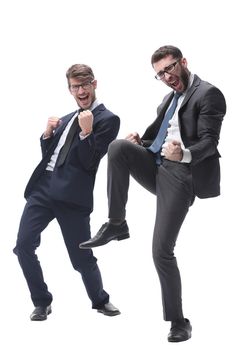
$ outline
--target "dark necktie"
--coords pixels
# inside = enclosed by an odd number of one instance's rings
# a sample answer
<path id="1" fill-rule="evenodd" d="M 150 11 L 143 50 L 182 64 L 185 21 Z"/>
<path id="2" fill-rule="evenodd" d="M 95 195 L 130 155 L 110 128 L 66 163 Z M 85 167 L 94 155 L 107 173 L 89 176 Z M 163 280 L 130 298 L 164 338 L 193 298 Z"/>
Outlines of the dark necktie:
<path id="1" fill-rule="evenodd" d="M 64 144 L 59 153 L 57 161 L 57 167 L 58 167 L 64 164 L 65 161 L 70 148 L 75 135 L 78 129 L 78 116 L 76 116 L 70 128 L 68 133 Z M 78 111 L 78 115 L 79 113 L 81 111 Z"/>
<path id="2" fill-rule="evenodd" d="M 149 148 L 147 149 L 156 154 L 156 162 L 159 166 L 161 164 L 161 160 L 160 155 L 161 148 L 165 140 L 169 123 L 174 114 L 175 110 L 177 106 L 178 98 L 182 95 L 179 93 L 175 93 L 175 94 L 170 107 L 166 113 L 164 117 L 161 125 L 157 135 L 151 146 L 147 147 Z"/>

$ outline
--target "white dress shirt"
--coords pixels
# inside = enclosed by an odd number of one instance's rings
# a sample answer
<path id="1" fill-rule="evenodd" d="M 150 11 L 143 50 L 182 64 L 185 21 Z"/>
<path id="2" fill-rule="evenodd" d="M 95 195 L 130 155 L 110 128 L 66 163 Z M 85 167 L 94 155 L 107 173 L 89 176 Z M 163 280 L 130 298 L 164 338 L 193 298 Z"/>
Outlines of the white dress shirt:
<path id="1" fill-rule="evenodd" d="M 175 110 L 174 114 L 169 123 L 169 126 L 167 130 L 167 135 L 165 139 L 165 141 L 162 147 L 161 155 L 164 156 L 164 151 L 168 144 L 169 143 L 173 141 L 178 141 L 181 143 L 181 147 L 183 151 L 183 157 L 181 161 L 182 162 L 186 163 L 190 163 L 192 158 L 191 153 L 188 149 L 186 149 L 181 138 L 179 123 L 178 112 L 189 88 L 190 88 L 192 84 L 194 79 L 194 75 L 190 74 L 189 82 L 188 87 L 184 93 L 179 97 L 176 109 Z"/>
<path id="2" fill-rule="evenodd" d="M 53 171 L 56 162 L 60 151 L 64 144 L 66 140 L 67 135 L 74 120 L 78 115 L 79 111 L 77 111 L 71 119 L 64 130 L 55 149 L 53 154 L 50 159 L 50 160 L 47 165 L 46 170 L 51 171 Z M 93 102 L 93 103 L 89 109 L 91 111 L 92 111 L 100 104 L 97 99 Z M 88 135 L 84 136 L 80 136 L 81 141 L 82 140 L 85 139 Z"/>

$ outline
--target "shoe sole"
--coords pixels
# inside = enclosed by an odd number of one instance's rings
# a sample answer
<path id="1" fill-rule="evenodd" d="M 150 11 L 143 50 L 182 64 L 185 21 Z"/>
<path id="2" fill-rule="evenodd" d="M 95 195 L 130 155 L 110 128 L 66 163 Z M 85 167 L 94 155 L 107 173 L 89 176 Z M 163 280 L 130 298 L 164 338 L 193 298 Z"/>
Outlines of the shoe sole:
<path id="1" fill-rule="evenodd" d="M 83 246 L 83 243 L 79 244 L 79 248 L 82 249 L 90 249 L 101 246 L 108 244 L 109 242 L 115 240 L 119 241 L 130 238 L 130 237 L 129 233 L 124 233 L 120 235 L 119 235 L 108 240 L 106 240 L 102 243 L 98 244 L 99 243 L 91 243 L 85 246 Z"/>
<path id="2" fill-rule="evenodd" d="M 168 342 L 173 343 L 181 342 L 186 341 L 190 339 L 191 339 L 191 334 L 190 336 L 181 340 L 168 339 Z"/>
<path id="3" fill-rule="evenodd" d="M 33 316 L 33 318 L 31 318 L 31 321 L 42 321 L 47 320 L 47 316 L 51 314 L 52 312 L 52 310 L 49 310 L 46 316 L 42 317 L 39 317 Z"/>
<path id="4" fill-rule="evenodd" d="M 124 234 L 123 234 L 119 236 L 116 238 L 115 239 L 119 241 L 122 240 L 126 239 L 130 237 L 129 234 L 130 233 L 126 233 Z"/>
<path id="5" fill-rule="evenodd" d="M 111 313 L 106 313 L 100 310 L 97 310 L 98 313 L 101 313 L 106 316 L 112 317 L 113 316 L 119 315 L 122 313 L 120 311 L 116 311 Z"/>

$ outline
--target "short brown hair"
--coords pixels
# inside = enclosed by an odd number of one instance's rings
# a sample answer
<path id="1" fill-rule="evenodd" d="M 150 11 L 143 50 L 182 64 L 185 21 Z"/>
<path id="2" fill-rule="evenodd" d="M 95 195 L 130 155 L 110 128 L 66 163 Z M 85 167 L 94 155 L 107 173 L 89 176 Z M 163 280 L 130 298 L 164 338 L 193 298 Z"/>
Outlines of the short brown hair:
<path id="1" fill-rule="evenodd" d="M 72 78 L 84 79 L 89 78 L 92 80 L 94 79 L 94 74 L 92 70 L 88 65 L 82 64 L 74 64 L 68 69 L 66 73 L 66 77 L 69 84 L 69 79 Z"/>
<path id="2" fill-rule="evenodd" d="M 181 51 L 177 47 L 169 45 L 165 45 L 156 50 L 153 54 L 151 58 L 151 63 L 152 65 L 162 59 L 169 55 L 172 55 L 174 59 L 181 59 L 183 56 Z"/>

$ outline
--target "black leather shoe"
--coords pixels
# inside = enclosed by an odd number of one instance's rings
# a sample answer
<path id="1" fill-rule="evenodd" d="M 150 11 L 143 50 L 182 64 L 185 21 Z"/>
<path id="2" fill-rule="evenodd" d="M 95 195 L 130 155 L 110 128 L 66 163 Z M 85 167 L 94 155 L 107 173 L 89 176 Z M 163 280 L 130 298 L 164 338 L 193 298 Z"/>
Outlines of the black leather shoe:
<path id="1" fill-rule="evenodd" d="M 87 241 L 79 244 L 79 248 L 84 249 L 88 248 L 92 248 L 106 244 L 112 240 L 122 240 L 128 238 L 129 238 L 129 229 L 127 224 L 125 220 L 121 225 L 115 225 L 108 222 L 103 225 L 102 226 L 98 232 L 94 237 Z"/>
<path id="2" fill-rule="evenodd" d="M 101 307 L 96 310 L 101 313 L 102 313 L 107 316 L 115 316 L 120 314 L 119 308 L 118 310 L 112 303 L 109 302 L 105 304 Z"/>
<path id="3" fill-rule="evenodd" d="M 36 306 L 30 317 L 32 321 L 41 321 L 46 320 L 48 315 L 52 312 L 51 305 L 50 305 L 46 307 L 42 306 Z"/>
<path id="4" fill-rule="evenodd" d="M 168 341 L 171 342 L 180 342 L 188 340 L 190 338 L 191 338 L 192 327 L 189 320 L 187 319 L 183 319 L 183 320 L 172 322 L 172 326 L 171 327 L 170 332 L 168 335 Z"/>

